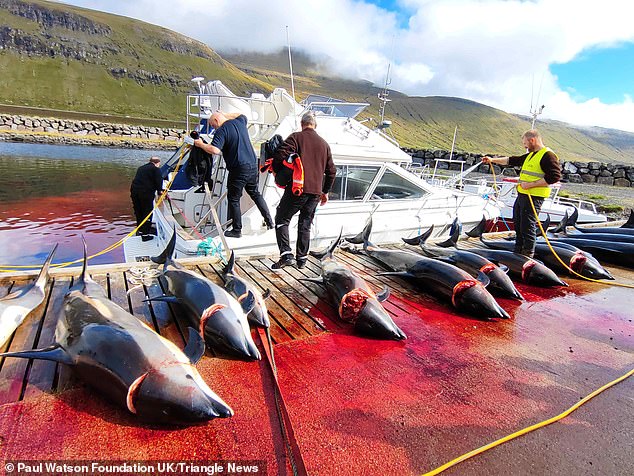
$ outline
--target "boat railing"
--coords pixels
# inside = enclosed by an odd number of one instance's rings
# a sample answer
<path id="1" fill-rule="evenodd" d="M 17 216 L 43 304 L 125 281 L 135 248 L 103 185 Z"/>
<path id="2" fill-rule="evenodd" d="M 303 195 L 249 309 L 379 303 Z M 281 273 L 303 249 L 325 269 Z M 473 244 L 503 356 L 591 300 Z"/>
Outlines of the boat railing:
<path id="1" fill-rule="evenodd" d="M 196 125 L 204 118 L 208 118 L 214 111 L 219 110 L 232 112 L 236 110 L 244 113 L 248 113 L 252 116 L 255 111 L 258 117 L 249 117 L 249 123 L 261 127 L 272 128 L 276 127 L 280 122 L 281 117 L 279 109 L 275 103 L 265 97 L 242 97 L 233 95 L 211 94 L 189 94 L 187 97 L 187 130 L 191 130 L 190 118 L 195 117 L 198 119 Z M 275 118 L 271 121 L 264 121 L 264 115 L 257 112 L 263 106 L 272 108 Z M 249 111 L 243 110 L 245 105 L 249 107 Z M 243 102 L 236 104 L 236 100 Z"/>

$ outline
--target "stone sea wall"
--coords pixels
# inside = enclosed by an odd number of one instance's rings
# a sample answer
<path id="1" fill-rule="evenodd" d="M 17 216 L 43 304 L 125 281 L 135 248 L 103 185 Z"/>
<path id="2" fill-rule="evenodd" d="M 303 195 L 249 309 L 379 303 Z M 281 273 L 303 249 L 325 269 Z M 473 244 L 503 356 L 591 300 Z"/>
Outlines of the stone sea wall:
<path id="1" fill-rule="evenodd" d="M 19 115 L 6 115 L 0 115 L 0 140 L 25 142 L 111 146 L 134 148 L 163 149 L 173 149 L 181 144 L 186 131 L 176 129 L 118 124 L 89 121 L 31 117 Z"/>
<path id="2" fill-rule="evenodd" d="M 574 183 L 596 183 L 600 185 L 610 185 L 622 187 L 634 187 L 634 167 L 621 164 L 611 164 L 592 161 L 587 163 L 575 161 L 562 163 L 562 181 Z M 442 162 L 449 159 L 451 155 L 449 151 L 438 150 L 404 149 L 404 151 L 411 155 L 414 162 L 423 166 L 428 166 L 432 171 L 436 165 L 439 170 L 448 170 L 460 171 L 461 165 L 457 161 L 465 161 L 464 168 L 468 168 L 478 162 L 484 154 L 475 154 L 459 152 L 454 152 L 451 158 L 452 162 Z M 518 177 L 520 168 L 494 165 L 495 173 L 509 177 Z M 476 171 L 483 173 L 490 173 L 490 165 L 481 165 Z M 442 160 L 436 163 L 436 159 Z"/>

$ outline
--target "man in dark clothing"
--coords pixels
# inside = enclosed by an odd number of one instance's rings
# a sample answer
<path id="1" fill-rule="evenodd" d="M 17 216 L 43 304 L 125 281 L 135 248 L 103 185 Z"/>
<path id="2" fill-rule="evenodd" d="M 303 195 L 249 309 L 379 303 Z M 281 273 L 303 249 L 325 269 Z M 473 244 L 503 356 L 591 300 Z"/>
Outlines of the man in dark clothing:
<path id="1" fill-rule="evenodd" d="M 232 220 L 232 229 L 225 232 L 226 237 L 241 238 L 242 221 L 240 201 L 244 189 L 252 199 L 263 217 L 267 228 L 272 229 L 273 221 L 265 201 L 257 188 L 259 179 L 257 157 L 249 139 L 246 116 L 238 113 L 224 113 L 216 110 L 208 121 L 215 130 L 211 144 L 206 144 L 200 139 L 194 140 L 194 145 L 211 154 L 222 154 L 228 171 L 227 188 L 228 218 Z"/>
<path id="2" fill-rule="evenodd" d="M 284 160 L 291 154 L 296 153 L 301 157 L 304 171 L 304 180 L 303 193 L 298 196 L 293 194 L 291 185 L 287 186 L 277 208 L 275 220 L 277 242 L 280 252 L 280 259 L 271 268 L 280 269 L 293 264 L 293 255 L 289 242 L 289 224 L 293 216 L 299 211 L 298 230 L 298 237 L 296 247 L 297 268 L 303 268 L 306 264 L 310 243 L 310 230 L 316 209 L 319 204 L 324 205 L 328 199 L 328 194 L 335 180 L 336 170 L 328 143 L 315 132 L 316 124 L 314 113 L 308 112 L 302 117 L 301 122 L 302 131 L 291 134 L 277 151 L 275 159 Z"/>
<path id="3" fill-rule="evenodd" d="M 162 178 L 160 168 L 160 158 L 156 157 L 151 157 L 148 162 L 137 169 L 136 174 L 131 184 L 130 190 L 137 226 L 141 225 L 136 233 L 141 235 L 143 241 L 148 241 L 152 239 L 151 230 L 151 217 L 142 224 L 143 220 L 153 211 L 153 201 L 156 193 L 162 192 Z"/>
<path id="4" fill-rule="evenodd" d="M 513 210 L 513 220 L 516 233 L 515 252 L 533 258 L 536 241 L 538 215 L 544 200 L 550 195 L 550 186 L 561 179 L 561 169 L 558 156 L 544 145 L 541 137 L 537 130 L 529 130 L 522 135 L 523 144 L 528 152 L 522 156 L 500 157 L 493 158 L 486 156 L 482 158 L 483 163 L 493 163 L 503 165 L 522 166 L 519 178 L 518 193 Z M 531 204 L 531 199 L 535 208 L 536 215 Z"/>

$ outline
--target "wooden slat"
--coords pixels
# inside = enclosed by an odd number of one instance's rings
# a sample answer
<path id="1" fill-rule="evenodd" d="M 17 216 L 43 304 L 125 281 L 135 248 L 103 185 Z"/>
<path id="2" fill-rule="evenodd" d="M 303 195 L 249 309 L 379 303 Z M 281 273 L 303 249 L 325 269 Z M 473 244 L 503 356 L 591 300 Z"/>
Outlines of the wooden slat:
<path id="1" fill-rule="evenodd" d="M 71 280 L 67 278 L 58 278 L 52 284 L 52 288 L 48 305 L 44 318 L 44 325 L 37 345 L 40 349 L 49 346 L 55 343 L 55 331 L 60 316 L 63 311 L 63 299 L 70 286 Z M 26 385 L 23 398 L 28 398 L 33 397 L 39 394 L 43 391 L 48 392 L 52 391 L 58 366 L 62 365 L 55 362 L 42 360 L 34 360 Z"/>
<path id="2" fill-rule="evenodd" d="M 318 334 L 330 327 L 336 326 L 328 315 L 324 310 L 324 303 L 303 283 L 296 280 L 292 273 L 295 269 L 291 267 L 276 272 L 271 270 L 272 261 L 268 259 L 250 261 L 249 264 L 256 270 L 273 286 L 278 290 L 271 298 L 286 312 L 275 316 L 276 322 L 296 339 Z"/>

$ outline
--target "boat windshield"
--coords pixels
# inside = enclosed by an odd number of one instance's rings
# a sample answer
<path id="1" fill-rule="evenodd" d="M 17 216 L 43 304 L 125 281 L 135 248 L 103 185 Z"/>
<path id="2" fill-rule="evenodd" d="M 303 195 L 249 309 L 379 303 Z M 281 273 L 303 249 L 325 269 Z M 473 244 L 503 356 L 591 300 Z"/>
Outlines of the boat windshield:
<path id="1" fill-rule="evenodd" d="M 325 115 L 336 117 L 354 118 L 364 110 L 369 104 L 367 103 L 350 103 L 337 99 L 324 96 L 314 95 L 309 95 L 303 102 L 307 109 L 317 112 L 320 112 Z"/>

